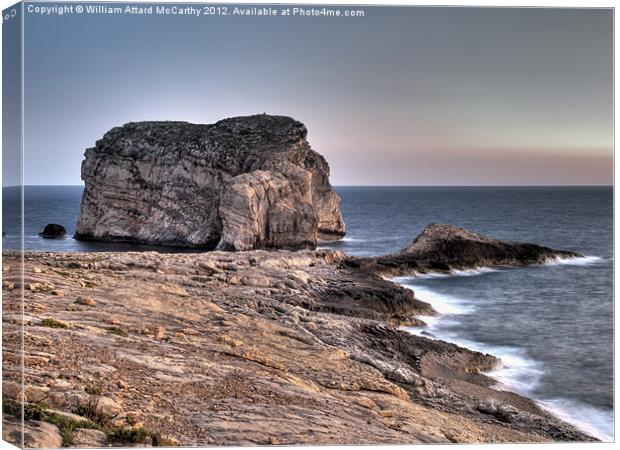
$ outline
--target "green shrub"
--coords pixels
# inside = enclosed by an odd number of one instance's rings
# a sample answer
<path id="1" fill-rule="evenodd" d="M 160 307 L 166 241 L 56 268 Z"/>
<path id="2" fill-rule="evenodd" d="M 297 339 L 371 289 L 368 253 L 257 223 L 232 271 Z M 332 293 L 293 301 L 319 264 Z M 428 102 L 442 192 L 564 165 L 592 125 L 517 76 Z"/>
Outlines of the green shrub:
<path id="1" fill-rule="evenodd" d="M 105 426 L 108 421 L 108 417 L 101 413 L 99 406 L 99 397 L 91 397 L 87 403 L 80 404 L 75 408 L 74 413 L 80 416 L 85 417 L 95 423 L 101 426 Z"/>
<path id="2" fill-rule="evenodd" d="M 76 429 L 83 428 L 101 430 L 101 426 L 88 419 L 84 420 L 75 420 L 58 414 L 45 412 L 44 415 L 43 420 L 57 426 L 62 439 L 62 447 L 71 447 L 73 443 L 73 434 Z"/>
<path id="3" fill-rule="evenodd" d="M 24 420 L 36 420 L 38 421 L 43 420 L 44 409 L 48 406 L 42 403 L 36 404 L 30 403 L 26 403 L 24 407 Z M 4 396 L 2 398 L 2 409 L 3 413 L 11 415 L 20 418 L 22 414 L 22 404 L 19 402 Z"/>
<path id="4" fill-rule="evenodd" d="M 101 386 L 91 385 L 87 385 L 84 389 L 87 394 L 95 396 L 101 396 L 102 394 L 102 390 Z"/>
<path id="5" fill-rule="evenodd" d="M 116 335 L 124 337 L 126 337 L 128 336 L 126 332 L 119 327 L 118 326 L 114 326 L 112 327 L 108 327 L 105 331 L 109 334 Z"/>
<path id="6" fill-rule="evenodd" d="M 113 439 L 126 442 L 139 443 L 143 443 L 150 434 L 146 429 L 142 427 L 136 428 L 128 428 L 118 427 L 113 429 L 109 432 L 108 436 Z"/>
<path id="7" fill-rule="evenodd" d="M 82 420 L 77 420 L 58 414 L 50 412 L 45 410 L 46 406 L 42 404 L 25 403 L 24 408 L 24 419 L 27 421 L 44 421 L 56 425 L 62 438 L 62 447 L 70 447 L 72 444 L 73 434 L 76 429 L 81 428 L 85 428 L 101 430 L 101 426 L 88 419 Z M 2 403 L 3 413 L 12 415 L 21 419 L 22 407 L 21 403 L 3 396 Z"/>
<path id="8" fill-rule="evenodd" d="M 40 325 L 46 327 L 65 329 L 69 328 L 68 324 L 65 323 L 52 318 L 46 318 L 41 321 Z"/>

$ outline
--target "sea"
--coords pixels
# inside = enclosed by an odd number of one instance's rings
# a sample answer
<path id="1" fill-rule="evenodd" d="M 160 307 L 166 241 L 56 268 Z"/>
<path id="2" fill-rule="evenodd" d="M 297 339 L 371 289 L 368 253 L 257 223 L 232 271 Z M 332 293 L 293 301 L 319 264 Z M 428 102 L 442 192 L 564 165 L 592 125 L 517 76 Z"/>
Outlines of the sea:
<path id="1" fill-rule="evenodd" d="M 489 373 L 497 382 L 496 388 L 514 391 L 534 399 L 544 408 L 587 433 L 604 441 L 613 441 L 613 187 L 337 187 L 347 231 L 343 240 L 321 246 L 360 256 L 379 255 L 398 251 L 408 245 L 429 223 L 444 223 L 462 227 L 500 239 L 534 243 L 581 253 L 583 258 L 554 261 L 545 265 L 514 268 L 485 269 L 394 279 L 400 284 L 413 290 L 418 298 L 430 303 L 441 315 L 426 318 L 427 328 L 406 328 L 411 333 L 451 342 L 478 351 L 495 355 L 503 361 L 501 367 Z M 24 198 L 24 248 L 32 250 L 55 251 L 118 251 L 131 250 L 186 251 L 177 249 L 114 243 L 92 243 L 76 241 L 72 238 L 79 209 L 83 186 L 26 186 Z M 19 188 L 3 188 L 3 245 L 6 250 L 20 247 Z M 60 223 L 68 229 L 68 238 L 55 240 L 42 239 L 38 234 L 47 223 Z"/>

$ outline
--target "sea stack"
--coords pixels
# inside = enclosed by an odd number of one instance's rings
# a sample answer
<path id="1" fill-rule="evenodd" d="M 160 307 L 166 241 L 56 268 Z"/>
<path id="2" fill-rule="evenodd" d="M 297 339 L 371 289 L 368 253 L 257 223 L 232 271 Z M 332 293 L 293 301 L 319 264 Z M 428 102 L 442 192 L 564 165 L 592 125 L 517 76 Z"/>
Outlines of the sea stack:
<path id="1" fill-rule="evenodd" d="M 148 122 L 130 123 L 110 130 L 94 147 L 86 150 L 80 173 L 85 184 L 75 237 L 82 240 L 113 241 L 239 251 L 263 248 L 313 248 L 319 240 L 337 240 L 345 234 L 345 227 L 339 208 L 340 199 L 329 183 L 329 165 L 321 155 L 312 149 L 306 139 L 307 131 L 303 124 L 291 118 L 264 114 L 226 119 L 213 124 L 205 125 L 182 122 Z"/>

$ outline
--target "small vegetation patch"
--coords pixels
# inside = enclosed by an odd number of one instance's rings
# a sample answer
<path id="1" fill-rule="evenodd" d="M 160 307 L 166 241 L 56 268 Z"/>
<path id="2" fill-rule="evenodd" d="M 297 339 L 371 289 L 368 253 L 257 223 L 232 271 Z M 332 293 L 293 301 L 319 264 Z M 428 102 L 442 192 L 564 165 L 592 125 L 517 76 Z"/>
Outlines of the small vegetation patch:
<path id="1" fill-rule="evenodd" d="M 73 442 L 73 434 L 76 429 L 81 428 L 86 428 L 100 430 L 103 428 L 98 424 L 88 419 L 81 420 L 77 420 L 58 414 L 50 412 L 45 409 L 47 405 L 26 403 L 23 407 L 24 413 L 24 419 L 27 421 L 44 421 L 57 426 L 62 439 L 62 447 L 70 447 Z M 4 413 L 21 418 L 22 404 L 18 402 L 3 396 L 2 407 Z"/>
<path id="2" fill-rule="evenodd" d="M 108 437 L 112 439 L 125 442 L 140 443 L 144 443 L 147 437 L 148 437 L 152 434 L 143 427 L 134 428 L 130 428 L 117 427 L 109 431 Z"/>
<path id="3" fill-rule="evenodd" d="M 108 419 L 101 411 L 99 407 L 99 397 L 91 397 L 88 402 L 79 405 L 75 408 L 74 413 L 80 416 L 82 416 L 99 425 L 102 427 L 106 426 Z"/>
<path id="4" fill-rule="evenodd" d="M 128 335 L 124 330 L 117 326 L 107 327 L 106 332 L 109 334 L 125 337 L 129 336 Z"/>
<path id="5" fill-rule="evenodd" d="M 48 406 L 42 403 L 38 404 L 26 403 L 24 406 L 24 420 L 42 420 L 44 409 Z M 22 404 L 19 402 L 9 398 L 3 395 L 2 400 L 2 409 L 3 413 L 21 418 L 22 410 Z"/>
<path id="6" fill-rule="evenodd" d="M 70 326 L 66 323 L 52 318 L 46 318 L 41 321 L 40 325 L 46 327 L 64 329 L 68 329 L 69 327 Z"/>
<path id="7" fill-rule="evenodd" d="M 109 427 L 108 419 L 97 413 L 97 398 L 92 401 L 76 409 L 75 413 L 86 418 L 81 420 L 48 411 L 46 403 L 25 403 L 23 407 L 25 421 L 42 421 L 50 423 L 57 427 L 62 439 L 62 447 L 72 447 L 75 430 L 82 428 L 102 431 L 107 435 L 108 439 L 120 443 L 126 443 L 145 444 L 150 437 L 151 446 L 169 447 L 178 446 L 179 442 L 174 439 L 163 436 L 157 432 L 152 432 L 143 427 L 130 428 L 120 427 Z M 4 414 L 20 418 L 22 413 L 22 404 L 3 395 L 2 400 L 2 410 Z"/>
<path id="8" fill-rule="evenodd" d="M 102 430 L 101 426 L 87 419 L 83 420 L 75 420 L 58 414 L 46 412 L 43 419 L 45 421 L 53 424 L 58 427 L 62 440 L 62 447 L 71 447 L 73 443 L 73 434 L 76 429 L 83 428 Z"/>
<path id="9" fill-rule="evenodd" d="M 102 390 L 101 386 L 91 385 L 87 385 L 84 389 L 87 394 L 95 396 L 101 396 L 102 394 Z"/>

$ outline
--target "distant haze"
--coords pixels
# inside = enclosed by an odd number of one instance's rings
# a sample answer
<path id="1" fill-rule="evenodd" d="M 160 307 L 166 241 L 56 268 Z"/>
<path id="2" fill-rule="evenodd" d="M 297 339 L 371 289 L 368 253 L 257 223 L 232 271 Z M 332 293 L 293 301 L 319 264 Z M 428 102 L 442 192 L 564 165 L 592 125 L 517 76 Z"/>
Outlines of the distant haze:
<path id="1" fill-rule="evenodd" d="M 366 8 L 365 18 L 221 17 L 94 15 L 41 16 L 25 14 L 25 116 L 26 184 L 80 184 L 80 165 L 84 151 L 112 127 L 136 120 L 183 120 L 196 123 L 211 123 L 225 117 L 261 113 L 289 115 L 307 124 L 310 144 L 330 162 L 334 185 L 588 185 L 613 183 L 612 47 L 613 23 L 612 10 L 437 8 L 428 7 Z M 5 160 L 4 185 L 17 184 L 18 179 Z"/>

